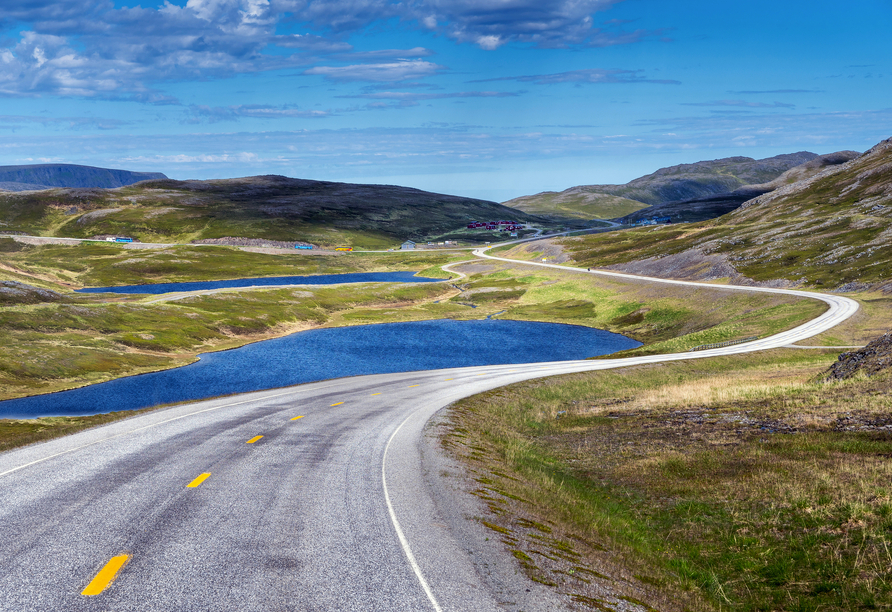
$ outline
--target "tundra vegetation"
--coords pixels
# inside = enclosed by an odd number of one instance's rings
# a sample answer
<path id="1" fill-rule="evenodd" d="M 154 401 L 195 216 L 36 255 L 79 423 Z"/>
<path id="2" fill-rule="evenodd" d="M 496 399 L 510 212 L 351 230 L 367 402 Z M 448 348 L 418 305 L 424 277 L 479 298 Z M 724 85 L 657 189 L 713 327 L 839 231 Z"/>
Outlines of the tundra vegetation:
<path id="1" fill-rule="evenodd" d="M 777 296 L 744 296 L 709 290 L 693 301 L 689 292 L 676 289 L 663 290 L 646 283 L 621 283 L 571 271 L 533 270 L 523 265 L 470 261 L 467 253 L 427 252 L 375 254 L 279 255 L 245 252 L 229 247 L 175 247 L 160 249 L 131 249 L 113 245 L 25 246 L 11 240 L 0 245 L 7 250 L 0 273 L 9 291 L 0 291 L 0 331 L 17 350 L 0 356 L 0 397 L 5 399 L 72 388 L 113 378 L 188 364 L 200 353 L 221 350 L 314 327 L 367 324 L 447 318 L 477 319 L 489 316 L 590 326 L 620 332 L 655 347 L 691 347 L 705 342 L 768 334 L 815 316 L 823 307 L 820 303 Z M 450 276 L 440 266 L 459 262 L 453 269 L 465 275 L 450 282 L 419 284 L 371 284 L 230 290 L 163 296 L 72 293 L 74 287 L 263 276 L 413 269 L 424 275 Z M 31 433 L 33 422 L 22 424 Z"/>
<path id="2" fill-rule="evenodd" d="M 840 358 L 841 348 L 780 349 L 762 353 L 661 364 L 541 379 L 471 397 L 455 404 L 441 439 L 447 449 L 465 462 L 476 484 L 471 489 L 489 508 L 482 521 L 502 540 L 531 578 L 556 588 L 577 608 L 602 610 L 850 611 L 892 609 L 892 495 L 889 458 L 892 454 L 892 342 L 886 334 L 882 352 L 873 345 Z M 843 291 L 860 302 L 861 310 L 845 323 L 806 342 L 814 347 L 863 345 L 889 331 L 892 309 L 889 245 L 892 229 L 892 139 L 853 160 L 822 169 L 750 201 L 732 214 L 700 223 L 629 229 L 614 233 L 536 242 L 502 251 L 509 257 L 675 278 Z M 668 333 L 636 351 L 678 350 L 685 335 Z M 723 315 L 743 323 L 747 307 Z M 625 316 L 632 318 L 650 314 L 644 307 Z"/>
<path id="3" fill-rule="evenodd" d="M 488 201 L 432 193 L 404 187 L 381 185 L 363 185 L 294 179 L 278 176 L 262 176 L 236 179 L 201 181 L 152 180 L 113 189 L 60 189 L 0 194 L 0 223 L 5 231 L 50 237 L 88 238 L 111 235 L 129 236 L 142 242 L 185 243 L 234 237 L 280 241 L 302 241 L 325 247 L 348 245 L 366 249 L 395 248 L 408 238 L 418 241 L 466 240 L 475 243 L 492 240 L 500 234 L 465 229 L 470 221 L 515 220 L 524 223 L 548 224 L 541 218 Z"/>

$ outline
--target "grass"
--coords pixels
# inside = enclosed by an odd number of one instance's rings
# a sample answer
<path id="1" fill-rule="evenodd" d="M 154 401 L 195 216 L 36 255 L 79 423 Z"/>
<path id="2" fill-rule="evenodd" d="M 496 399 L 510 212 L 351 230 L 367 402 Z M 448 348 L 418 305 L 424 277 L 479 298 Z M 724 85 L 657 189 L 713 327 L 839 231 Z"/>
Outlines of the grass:
<path id="1" fill-rule="evenodd" d="M 408 238 L 416 241 L 459 236 L 474 240 L 465 230 L 468 223 L 474 220 L 513 218 L 526 222 L 540 223 L 545 220 L 487 201 L 430 193 L 402 187 L 379 185 L 357 185 L 268 177 L 250 177 L 242 179 L 206 181 L 151 181 L 116 189 L 57 189 L 34 192 L 0 194 L 0 222 L 6 230 L 38 235 L 83 238 L 105 235 L 127 235 L 144 242 L 179 243 L 227 237 L 257 238 L 284 241 L 300 240 L 327 247 L 350 245 L 365 249 L 385 249 L 397 246 Z"/>
<path id="2" fill-rule="evenodd" d="M 836 356 L 822 351 L 775 351 L 770 354 L 711 359 L 544 379 L 493 391 L 456 403 L 444 445 L 468 464 L 479 481 L 488 483 L 477 492 L 490 507 L 489 523 L 509 531 L 512 547 L 535 561 L 521 567 L 583 603 L 597 594 L 567 572 L 569 561 L 535 554 L 543 548 L 534 530 L 521 527 L 524 522 L 542 524 L 574 546 L 573 564 L 607 576 L 601 583 L 626 588 L 624 594 L 661 610 L 863 610 L 892 608 L 892 559 L 889 554 L 892 523 L 890 400 L 892 377 L 827 384 L 814 381 Z"/>
<path id="3" fill-rule="evenodd" d="M 34 419 L 0 419 L 0 452 L 25 445 L 45 441 L 116 421 L 137 416 L 146 412 L 157 409 L 157 407 L 140 410 L 122 411 L 89 416 L 75 417 L 42 417 Z"/>
<path id="4" fill-rule="evenodd" d="M 0 396 L 4 399 L 71 388 L 120 376 L 174 367 L 193 361 L 198 353 L 224 349 L 317 326 L 356 323 L 339 317 L 341 313 L 363 307 L 373 307 L 371 320 L 388 320 L 380 314 L 390 308 L 429 302 L 455 291 L 447 285 L 435 284 L 401 285 L 360 284 L 348 286 L 325 286 L 312 289 L 280 289 L 206 294 L 160 304 L 123 303 L 53 303 L 0 309 L 0 328 L 8 345 L 16 347 L 15 355 L 8 351 L 0 356 Z"/>
<path id="5" fill-rule="evenodd" d="M 618 218 L 649 206 L 650 205 L 631 199 L 604 193 L 594 193 L 580 190 L 569 193 L 546 192 L 532 196 L 527 196 L 510 201 L 510 205 L 531 214 L 566 219 L 609 219 Z"/>
<path id="6" fill-rule="evenodd" d="M 88 244 L 79 246 L 50 245 L 25 248 L 4 257 L 4 263 L 23 274 L 46 278 L 78 286 L 111 286 L 165 282 L 216 280 L 251 277 L 328 274 L 409 270 L 431 272 L 446 264 L 472 258 L 468 254 L 460 252 L 417 251 L 412 253 L 400 252 L 381 254 L 369 253 L 313 254 L 307 253 L 274 255 L 243 251 L 237 248 L 208 246 L 196 247 L 181 246 L 162 249 L 125 249 L 113 245 Z"/>
<path id="7" fill-rule="evenodd" d="M 603 234 L 560 240 L 564 250 L 578 265 L 599 267 L 624 264 L 648 258 L 661 258 L 695 249 L 704 254 L 717 256 L 744 276 L 758 281 L 785 280 L 820 289 L 831 289 L 850 284 L 868 285 L 886 282 L 892 261 L 892 252 L 888 247 L 891 218 L 889 201 L 892 176 L 888 153 L 862 158 L 828 176 L 812 181 L 808 186 L 785 195 L 771 194 L 753 204 L 712 220 L 696 223 L 653 228 L 636 228 Z"/>

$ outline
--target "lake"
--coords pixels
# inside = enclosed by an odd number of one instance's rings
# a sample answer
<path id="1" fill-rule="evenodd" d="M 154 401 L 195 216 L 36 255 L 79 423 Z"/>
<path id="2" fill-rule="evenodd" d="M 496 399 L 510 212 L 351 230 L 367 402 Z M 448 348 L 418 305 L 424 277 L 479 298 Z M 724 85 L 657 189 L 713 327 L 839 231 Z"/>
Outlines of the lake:
<path id="1" fill-rule="evenodd" d="M 198 362 L 174 369 L 122 378 L 72 390 L 0 402 L 0 418 L 87 415 L 202 399 L 222 395 L 267 389 L 348 376 L 457 367 L 586 359 L 640 346 L 639 342 L 618 334 L 587 327 L 560 324 L 488 319 L 466 321 L 438 320 L 309 330 L 220 352 L 203 354 Z"/>
<path id="2" fill-rule="evenodd" d="M 228 288 L 236 288 L 287 285 L 326 285 L 344 283 L 385 282 L 418 283 L 441 282 L 446 279 L 431 278 L 416 276 L 414 271 L 350 273 L 342 274 L 247 278 L 227 280 L 152 284 L 87 288 L 76 290 L 80 293 L 162 294 L 173 292 L 184 292 Z"/>

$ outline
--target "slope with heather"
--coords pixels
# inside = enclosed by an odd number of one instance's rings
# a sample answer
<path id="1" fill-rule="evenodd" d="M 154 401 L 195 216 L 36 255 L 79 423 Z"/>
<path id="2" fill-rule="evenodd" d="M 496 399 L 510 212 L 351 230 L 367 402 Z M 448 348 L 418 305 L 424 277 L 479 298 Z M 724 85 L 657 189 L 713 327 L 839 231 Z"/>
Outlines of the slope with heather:
<path id="1" fill-rule="evenodd" d="M 505 205 L 533 214 L 575 218 L 619 218 L 644 208 L 641 214 L 651 214 L 649 207 L 668 203 L 715 197 L 728 194 L 745 185 L 768 183 L 793 168 L 819 157 L 813 153 L 799 152 L 758 160 L 746 157 L 734 157 L 668 167 L 621 185 L 589 185 L 572 187 L 561 192 L 545 192 L 531 196 L 526 196 L 507 201 Z"/>
<path id="2" fill-rule="evenodd" d="M 607 235 L 596 235 L 559 240 L 565 256 L 584 266 L 610 267 L 641 274 L 698 279 L 728 278 L 737 283 L 760 281 L 783 285 L 801 285 L 829 289 L 844 287 L 853 288 L 887 282 L 892 276 L 892 171 L 892 138 L 880 143 L 864 154 L 844 164 L 829 166 L 809 178 L 789 184 L 748 201 L 737 210 L 716 219 L 693 224 L 637 228 Z M 542 248 L 538 246 L 527 246 L 516 249 L 521 254 Z"/>
<path id="3" fill-rule="evenodd" d="M 408 238 L 418 240 L 464 236 L 462 232 L 469 221 L 502 219 L 533 223 L 542 219 L 488 201 L 434 193 L 398 186 L 353 184 L 295 179 L 279 176 L 260 176 L 235 179 L 199 181 L 154 180 L 116 189 L 57 189 L 34 192 L 0 194 L 0 230 L 40 235 L 81 238 L 109 235 L 126 235 L 145 242 L 184 242 L 231 237 L 308 242 L 320 245 L 350 244 L 371 248 L 391 247 Z"/>

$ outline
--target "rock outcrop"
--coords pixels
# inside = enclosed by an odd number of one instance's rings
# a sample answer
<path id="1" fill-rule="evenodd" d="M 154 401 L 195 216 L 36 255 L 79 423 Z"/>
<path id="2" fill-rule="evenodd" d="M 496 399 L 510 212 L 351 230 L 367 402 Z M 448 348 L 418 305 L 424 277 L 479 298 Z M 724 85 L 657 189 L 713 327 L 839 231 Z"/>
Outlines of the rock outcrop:
<path id="1" fill-rule="evenodd" d="M 860 372 L 870 376 L 877 374 L 892 367 L 892 332 L 888 332 L 871 342 L 865 347 L 856 351 L 848 352 L 841 354 L 837 362 L 832 365 L 825 376 L 825 380 L 841 380 L 851 378 Z"/>

